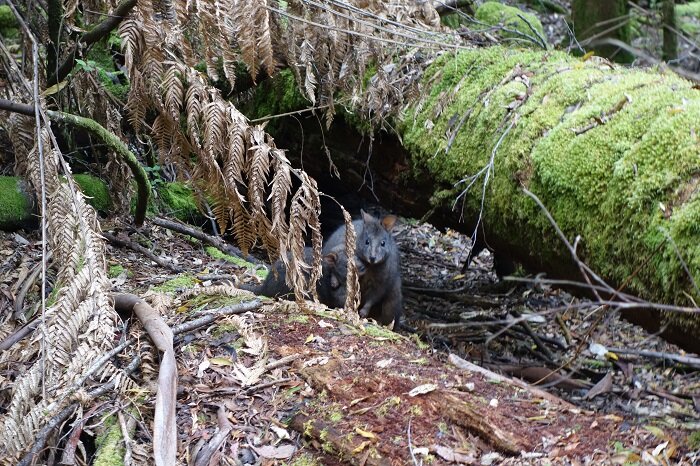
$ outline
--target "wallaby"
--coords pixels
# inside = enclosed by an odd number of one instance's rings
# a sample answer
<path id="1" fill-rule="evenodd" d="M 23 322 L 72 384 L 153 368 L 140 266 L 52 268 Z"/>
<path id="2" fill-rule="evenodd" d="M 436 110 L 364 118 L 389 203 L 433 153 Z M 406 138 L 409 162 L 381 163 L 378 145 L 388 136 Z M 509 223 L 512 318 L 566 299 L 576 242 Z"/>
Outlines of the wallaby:
<path id="1" fill-rule="evenodd" d="M 400 264 L 400 259 L 398 249 L 391 233 L 397 219 L 394 215 L 385 216 L 380 220 L 361 210 L 362 218 L 352 222 L 356 233 L 356 261 L 360 278 L 361 299 L 359 313 L 361 317 L 371 317 L 385 325 L 389 325 L 393 321 L 398 326 L 402 313 L 402 302 Z M 344 225 L 339 228 L 324 242 L 324 252 L 332 250 L 344 244 L 346 229 Z"/>
<path id="2" fill-rule="evenodd" d="M 346 296 L 347 257 L 344 247 L 338 247 L 325 252 L 322 261 L 322 275 L 316 287 L 320 302 L 330 307 L 339 308 L 344 307 Z M 285 263 L 278 259 L 273 265 L 265 280 L 259 285 L 245 285 L 241 287 L 262 296 L 288 298 L 294 295 L 292 291 L 285 281 L 286 273 Z M 313 249 L 307 246 L 304 250 L 305 262 L 310 263 L 313 258 Z M 309 275 L 305 273 L 308 280 Z"/>

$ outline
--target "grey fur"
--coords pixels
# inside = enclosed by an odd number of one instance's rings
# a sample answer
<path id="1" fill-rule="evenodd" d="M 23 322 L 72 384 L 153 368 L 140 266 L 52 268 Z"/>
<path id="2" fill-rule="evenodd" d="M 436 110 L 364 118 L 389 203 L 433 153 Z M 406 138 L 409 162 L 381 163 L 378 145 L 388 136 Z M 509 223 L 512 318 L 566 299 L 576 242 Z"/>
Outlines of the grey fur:
<path id="1" fill-rule="evenodd" d="M 345 304 L 346 292 L 347 258 L 344 248 L 334 248 L 324 253 L 322 261 L 322 275 L 317 285 L 317 291 L 320 302 L 330 307 L 342 308 Z M 274 297 L 292 298 L 294 294 L 285 281 L 286 275 L 286 269 L 284 263 L 278 259 L 273 265 L 266 278 L 261 285 L 257 286 L 244 285 L 242 288 L 252 291 L 259 295 Z M 304 251 L 305 259 L 309 264 L 312 260 L 313 248 L 307 247 Z"/>
<path id="2" fill-rule="evenodd" d="M 353 225 L 356 232 L 356 256 L 360 278 L 361 300 L 359 312 L 362 317 L 372 317 L 382 324 L 388 325 L 393 321 L 399 324 L 402 313 L 402 301 L 400 263 L 400 257 L 398 249 L 391 232 L 396 220 L 395 216 L 386 216 L 380 220 L 362 211 L 362 219 L 353 221 Z M 343 245 L 345 241 L 345 224 L 334 232 L 326 241 L 324 245 L 324 251 L 330 251 Z"/>

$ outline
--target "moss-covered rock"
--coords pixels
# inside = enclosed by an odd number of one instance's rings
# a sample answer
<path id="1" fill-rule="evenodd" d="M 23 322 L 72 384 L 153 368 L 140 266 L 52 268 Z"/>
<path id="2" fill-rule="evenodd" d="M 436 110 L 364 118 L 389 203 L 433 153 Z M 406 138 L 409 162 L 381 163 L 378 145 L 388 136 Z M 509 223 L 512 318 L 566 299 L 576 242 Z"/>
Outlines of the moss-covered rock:
<path id="1" fill-rule="evenodd" d="M 676 75 L 632 69 L 620 69 L 578 60 L 563 53 L 520 51 L 496 47 L 440 57 L 424 75 L 424 83 L 433 83 L 421 109 L 411 111 L 399 126 L 404 143 L 413 155 L 416 170 L 426 169 L 442 183 L 441 196 L 434 196 L 435 202 L 452 203 L 474 175 L 487 166 L 492 153 L 494 163 L 486 191 L 484 218 L 490 237 L 525 252 L 545 269 L 570 257 L 538 206 L 521 192 L 524 185 L 541 199 L 570 240 L 581 234 L 580 257 L 605 278 L 647 299 L 684 305 L 700 299 L 682 265 L 686 263 L 693 277 L 700 277 L 700 142 L 697 125 L 700 120 L 700 91 Z M 475 218 L 481 206 L 482 175 L 465 197 L 465 212 Z M 465 120 L 449 149 L 445 135 L 455 130 L 455 121 Z M 453 96 L 455 84 L 462 83 L 459 91 Z"/>
<path id="2" fill-rule="evenodd" d="M 509 30 L 498 31 L 503 38 L 510 38 L 523 39 L 523 35 L 531 37 L 535 35 L 533 31 L 534 28 L 541 39 L 545 37 L 544 30 L 540 21 L 535 15 L 523 11 L 517 8 L 506 5 L 494 1 L 490 1 L 482 4 L 477 10 L 475 15 L 476 19 L 491 26 L 503 26 Z"/>
<path id="3" fill-rule="evenodd" d="M 158 183 L 158 194 L 161 204 L 161 208 L 167 215 L 171 215 L 184 222 L 197 222 L 204 219 L 199 211 L 194 193 L 192 189 L 184 183 L 180 182 L 173 182 L 171 183 Z"/>
<path id="4" fill-rule="evenodd" d="M 111 208 L 112 204 L 108 186 L 104 181 L 99 178 L 86 174 L 76 174 L 73 177 L 83 193 L 87 198 L 88 203 L 99 212 L 104 213 L 108 212 Z"/>
<path id="5" fill-rule="evenodd" d="M 9 38 L 17 38 L 19 34 L 18 29 L 18 24 L 16 18 L 13 13 L 9 6 L 5 5 L 0 5 L 0 36 L 6 39 Z"/>
<path id="6" fill-rule="evenodd" d="M 30 228 L 36 225 L 37 219 L 34 214 L 35 210 L 35 205 L 34 200 L 30 194 L 24 181 L 19 177 L 0 176 L 0 212 L 0 229 L 10 231 L 21 228 Z"/>
<path id="7" fill-rule="evenodd" d="M 272 78 L 261 83 L 253 94 L 252 99 L 241 106 L 241 111 L 251 119 L 255 119 L 307 108 L 310 103 L 300 92 L 293 74 L 290 70 L 286 69 L 281 71 Z M 268 131 L 274 130 L 275 120 L 271 120 L 266 129 Z"/>

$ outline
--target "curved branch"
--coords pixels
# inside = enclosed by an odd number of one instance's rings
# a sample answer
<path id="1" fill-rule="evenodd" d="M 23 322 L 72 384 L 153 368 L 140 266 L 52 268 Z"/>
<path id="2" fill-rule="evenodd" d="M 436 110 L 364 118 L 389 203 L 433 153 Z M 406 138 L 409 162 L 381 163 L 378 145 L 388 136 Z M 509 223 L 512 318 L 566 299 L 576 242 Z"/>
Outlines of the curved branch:
<path id="1" fill-rule="evenodd" d="M 118 26 L 121 21 L 126 17 L 136 4 L 138 0 L 123 0 L 117 7 L 111 15 L 92 29 L 84 34 L 79 40 L 82 44 L 76 45 L 68 55 L 67 59 L 63 62 L 56 72 L 49 76 L 47 82 L 47 87 L 54 85 L 63 80 L 72 70 L 75 64 L 75 60 L 80 56 L 79 50 L 98 41 L 107 35 Z"/>
<path id="2" fill-rule="evenodd" d="M 137 201 L 134 222 L 136 226 L 141 226 L 145 219 L 146 211 L 151 191 L 151 187 L 146 172 L 124 142 L 97 122 L 91 119 L 59 111 L 47 110 L 47 114 L 51 120 L 62 122 L 85 129 L 99 138 L 119 155 L 129 167 L 137 183 Z M 4 99 L 0 99 L 0 110 L 5 110 L 30 116 L 34 116 L 34 106 L 14 102 Z"/>

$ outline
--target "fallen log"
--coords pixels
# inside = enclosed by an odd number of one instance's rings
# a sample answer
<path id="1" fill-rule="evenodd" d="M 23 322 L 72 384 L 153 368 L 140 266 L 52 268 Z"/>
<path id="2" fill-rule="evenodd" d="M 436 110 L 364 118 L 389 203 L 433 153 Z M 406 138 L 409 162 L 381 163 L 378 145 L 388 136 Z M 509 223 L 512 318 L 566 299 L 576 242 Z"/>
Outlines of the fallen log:
<path id="1" fill-rule="evenodd" d="M 318 177 L 329 173 L 326 153 L 317 147 L 327 149 L 344 182 L 400 214 L 424 218 L 439 226 L 456 226 L 468 233 L 477 232 L 480 242 L 534 270 L 547 272 L 550 276 L 581 279 L 580 270 L 540 207 L 522 191 L 525 187 L 539 198 L 572 244 L 576 242 L 578 257 L 615 288 L 650 301 L 693 307 L 700 297 L 694 277 L 700 276 L 700 197 L 700 147 L 696 128 L 700 110 L 700 91 L 677 75 L 651 70 L 619 68 L 602 59 L 583 61 L 562 53 L 526 51 L 494 47 L 443 55 L 421 72 L 418 102 L 407 104 L 401 118 L 391 120 L 396 137 L 384 134 L 363 137 L 344 125 L 323 134 L 322 146 L 315 118 L 304 125 L 303 167 Z M 655 331 L 668 325 L 664 336 L 690 350 L 700 351 L 700 318 L 634 310 L 626 315 Z M 280 120 L 269 127 L 279 142 L 294 153 L 301 148 L 297 119 L 288 125 Z M 266 88 L 265 99 L 284 102 Z M 255 106 L 270 114 L 270 107 L 254 100 Z M 318 182 L 322 190 L 339 182 Z M 283 80 L 281 92 L 294 84 Z"/>

